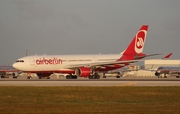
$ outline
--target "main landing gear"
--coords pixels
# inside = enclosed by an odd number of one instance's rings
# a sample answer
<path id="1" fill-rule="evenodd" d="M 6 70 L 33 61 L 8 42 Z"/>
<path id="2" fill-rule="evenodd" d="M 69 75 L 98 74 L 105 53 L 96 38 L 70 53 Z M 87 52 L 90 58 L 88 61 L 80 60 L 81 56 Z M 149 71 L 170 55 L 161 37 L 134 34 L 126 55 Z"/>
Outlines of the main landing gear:
<path id="1" fill-rule="evenodd" d="M 104 72 L 102 78 L 107 78 Z"/>
<path id="2" fill-rule="evenodd" d="M 94 73 L 94 74 L 89 76 L 89 79 L 100 79 L 100 75 L 99 77 L 98 73 Z"/>
<path id="3" fill-rule="evenodd" d="M 120 78 L 122 76 L 116 76 L 116 78 Z"/>
<path id="4" fill-rule="evenodd" d="M 32 76 L 28 76 L 27 79 L 32 79 Z"/>
<path id="5" fill-rule="evenodd" d="M 119 78 L 123 76 L 123 73 L 122 72 L 118 72 L 116 78 Z"/>
<path id="6" fill-rule="evenodd" d="M 75 75 L 70 74 L 66 76 L 66 79 L 77 79 L 77 76 Z"/>

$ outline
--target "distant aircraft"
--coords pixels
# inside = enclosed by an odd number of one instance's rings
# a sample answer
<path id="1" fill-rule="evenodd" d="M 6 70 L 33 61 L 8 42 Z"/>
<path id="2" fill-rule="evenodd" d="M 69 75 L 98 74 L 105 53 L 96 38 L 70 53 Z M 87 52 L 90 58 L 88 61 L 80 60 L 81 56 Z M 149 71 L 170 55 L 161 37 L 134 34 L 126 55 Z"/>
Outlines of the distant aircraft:
<path id="1" fill-rule="evenodd" d="M 180 76 L 180 67 L 172 66 L 162 66 L 160 67 L 156 70 L 155 75 L 159 77 L 157 78 L 164 78 L 162 77 L 167 78 L 167 74 L 176 75 L 176 78 L 179 78 Z"/>
<path id="2" fill-rule="evenodd" d="M 142 53 L 143 51 L 144 46 L 146 38 L 148 27 L 148 25 L 143 25 L 137 33 L 134 38 L 129 45 L 122 53 L 118 54 L 108 54 L 86 55 L 41 55 L 29 56 L 23 57 L 17 60 L 13 65 L 13 67 L 21 71 L 31 73 L 36 73 L 40 80 L 43 77 L 47 77 L 47 79 L 50 79 L 50 75 L 54 73 L 59 73 L 70 74 L 66 76 L 66 79 L 77 79 L 77 77 L 87 77 L 90 79 L 98 79 L 100 78 L 99 73 L 117 69 L 121 68 L 135 62 L 141 61 L 138 59 L 141 59 L 150 56 L 159 55 L 159 53 L 147 55 Z M 30 79 L 30 75 L 26 78 Z"/>
<path id="3" fill-rule="evenodd" d="M 11 66 L 0 66 L 0 72 L 1 78 L 5 78 L 6 73 L 7 74 L 11 74 L 13 78 L 17 78 L 19 72 L 20 71 L 16 69 Z"/>
<path id="4" fill-rule="evenodd" d="M 157 71 L 153 69 L 154 63 L 151 68 L 147 69 L 141 69 L 140 67 L 133 65 L 128 65 L 122 68 L 114 70 L 108 71 L 103 74 L 103 78 L 106 78 L 105 74 L 111 76 L 116 76 L 116 78 L 119 78 L 123 76 L 124 74 L 124 73 L 133 71 L 137 71 L 141 70 L 155 72 Z M 171 53 L 169 53 L 169 54 L 161 58 L 158 59 L 166 59 L 171 58 L 169 57 L 173 54 Z"/>

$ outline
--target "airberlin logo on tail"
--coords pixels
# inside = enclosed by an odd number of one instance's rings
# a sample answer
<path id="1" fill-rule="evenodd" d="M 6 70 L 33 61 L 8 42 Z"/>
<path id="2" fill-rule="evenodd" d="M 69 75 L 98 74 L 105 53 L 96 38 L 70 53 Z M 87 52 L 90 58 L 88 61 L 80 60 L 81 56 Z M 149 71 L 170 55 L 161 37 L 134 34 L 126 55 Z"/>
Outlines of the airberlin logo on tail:
<path id="1" fill-rule="evenodd" d="M 146 38 L 147 31 L 145 30 L 141 30 L 136 34 L 135 43 L 135 49 L 136 53 L 142 53 L 144 45 L 144 42 Z"/>
<path id="2" fill-rule="evenodd" d="M 62 64 L 62 60 L 54 57 L 55 58 L 49 58 L 51 59 L 47 58 L 49 59 L 42 57 L 44 58 L 40 58 L 36 60 L 36 64 L 39 65 L 51 65 Z"/>

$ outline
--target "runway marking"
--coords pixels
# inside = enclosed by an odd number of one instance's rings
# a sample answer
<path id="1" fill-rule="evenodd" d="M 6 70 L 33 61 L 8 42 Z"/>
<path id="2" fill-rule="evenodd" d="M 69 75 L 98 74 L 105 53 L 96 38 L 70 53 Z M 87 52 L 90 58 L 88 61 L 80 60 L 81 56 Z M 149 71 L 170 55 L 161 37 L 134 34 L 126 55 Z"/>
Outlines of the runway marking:
<path id="1" fill-rule="evenodd" d="M 134 82 L 130 82 L 129 83 L 121 84 L 116 85 L 118 86 L 132 86 L 138 83 Z"/>

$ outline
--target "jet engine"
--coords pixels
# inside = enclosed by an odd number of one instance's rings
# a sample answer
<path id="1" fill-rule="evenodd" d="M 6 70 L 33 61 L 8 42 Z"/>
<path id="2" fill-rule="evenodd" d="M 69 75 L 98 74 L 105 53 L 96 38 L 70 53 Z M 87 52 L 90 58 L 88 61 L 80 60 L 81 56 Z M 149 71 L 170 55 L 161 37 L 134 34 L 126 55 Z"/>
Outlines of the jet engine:
<path id="1" fill-rule="evenodd" d="M 157 76 L 160 76 L 160 73 L 159 72 L 155 72 L 156 77 Z"/>
<path id="2" fill-rule="evenodd" d="M 82 67 L 75 69 L 75 75 L 81 77 L 86 77 L 90 76 L 90 75 L 92 72 L 90 68 L 85 67 Z"/>

